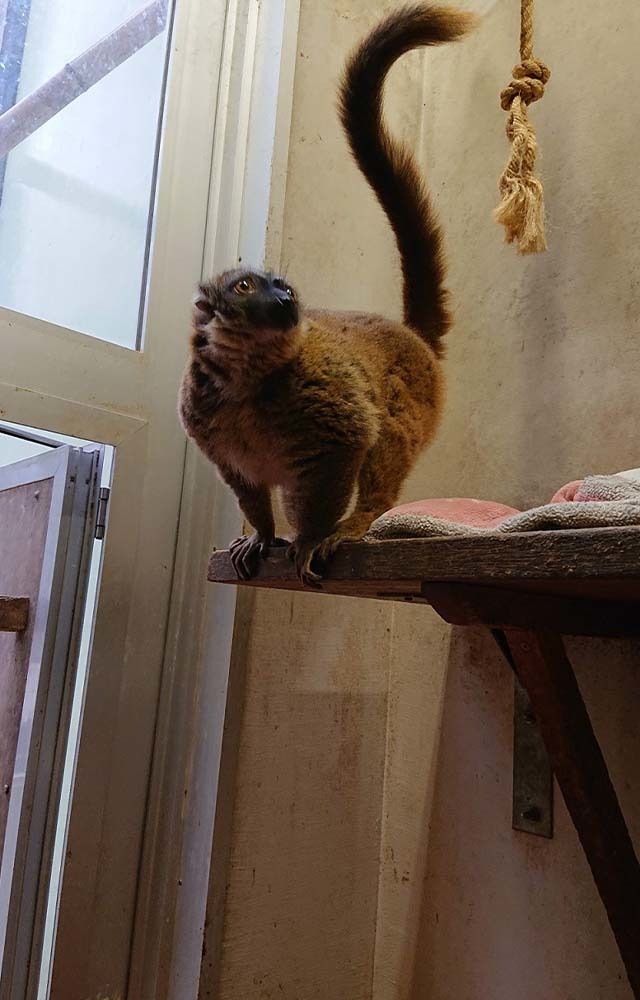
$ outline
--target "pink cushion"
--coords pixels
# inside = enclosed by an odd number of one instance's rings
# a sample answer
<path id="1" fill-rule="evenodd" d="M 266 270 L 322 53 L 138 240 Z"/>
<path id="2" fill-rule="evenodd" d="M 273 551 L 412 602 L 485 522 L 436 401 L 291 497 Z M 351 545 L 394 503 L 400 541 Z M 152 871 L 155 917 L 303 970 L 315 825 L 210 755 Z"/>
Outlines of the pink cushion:
<path id="1" fill-rule="evenodd" d="M 577 494 L 581 487 L 584 480 L 579 480 L 570 482 L 557 491 L 551 499 L 550 503 L 572 502 L 577 499 Z"/>
<path id="2" fill-rule="evenodd" d="M 471 525 L 479 527 L 492 528 L 496 526 L 507 517 L 521 512 L 515 508 L 496 502 L 465 498 L 438 498 L 412 502 L 394 508 L 387 514 L 412 514 L 433 517 L 452 522 Z"/>

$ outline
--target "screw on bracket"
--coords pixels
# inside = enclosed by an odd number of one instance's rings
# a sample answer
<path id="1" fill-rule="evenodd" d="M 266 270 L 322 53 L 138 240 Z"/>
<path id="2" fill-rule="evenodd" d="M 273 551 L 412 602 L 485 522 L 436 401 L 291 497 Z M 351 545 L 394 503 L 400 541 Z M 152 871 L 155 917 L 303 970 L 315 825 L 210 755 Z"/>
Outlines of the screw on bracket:
<path id="1" fill-rule="evenodd" d="M 536 823 L 541 822 L 542 818 L 542 813 L 540 809 L 536 806 L 532 806 L 522 811 L 521 815 L 523 819 L 529 822 Z"/>

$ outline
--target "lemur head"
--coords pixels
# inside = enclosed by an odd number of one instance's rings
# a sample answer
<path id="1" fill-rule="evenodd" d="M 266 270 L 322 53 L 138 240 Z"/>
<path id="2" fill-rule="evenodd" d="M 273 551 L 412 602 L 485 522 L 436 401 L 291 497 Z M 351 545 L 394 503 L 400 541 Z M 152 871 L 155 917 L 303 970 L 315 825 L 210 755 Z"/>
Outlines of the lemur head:
<path id="1" fill-rule="evenodd" d="M 269 335 L 287 333 L 297 326 L 299 318 L 299 306 L 296 292 L 285 279 L 272 273 L 240 269 L 225 272 L 208 282 L 200 285 L 194 303 L 194 318 L 199 330 L 210 330 L 215 336 L 216 328 L 228 338 L 254 336 L 257 340 L 269 339 Z"/>

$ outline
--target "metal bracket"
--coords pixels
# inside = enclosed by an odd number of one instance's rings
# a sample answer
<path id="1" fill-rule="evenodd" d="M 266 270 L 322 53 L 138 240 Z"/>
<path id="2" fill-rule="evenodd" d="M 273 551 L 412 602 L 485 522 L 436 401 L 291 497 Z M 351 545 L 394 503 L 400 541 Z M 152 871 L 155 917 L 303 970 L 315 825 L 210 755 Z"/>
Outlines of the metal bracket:
<path id="1" fill-rule="evenodd" d="M 553 774 L 546 747 L 526 690 L 521 684 L 517 676 L 515 663 L 506 637 L 502 629 L 491 629 L 492 634 L 505 658 L 514 672 L 514 717 L 512 823 L 513 829 L 549 839 L 553 837 Z"/>
<path id="2" fill-rule="evenodd" d="M 515 676 L 514 681 L 514 739 L 513 762 L 513 811 L 512 826 L 516 830 L 551 839 L 553 835 L 553 774 L 544 742 L 526 690 Z"/>

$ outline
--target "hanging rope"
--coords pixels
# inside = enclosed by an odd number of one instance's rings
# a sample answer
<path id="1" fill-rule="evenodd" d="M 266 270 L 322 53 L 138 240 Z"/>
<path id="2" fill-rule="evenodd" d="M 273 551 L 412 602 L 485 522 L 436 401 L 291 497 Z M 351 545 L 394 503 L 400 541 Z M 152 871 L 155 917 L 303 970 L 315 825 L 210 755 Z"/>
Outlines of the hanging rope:
<path id="1" fill-rule="evenodd" d="M 521 254 L 540 252 L 546 250 L 544 197 L 542 184 L 534 173 L 538 145 L 534 130 L 529 120 L 527 109 L 528 105 L 542 98 L 550 75 L 550 70 L 543 62 L 533 57 L 533 14 L 534 0 L 521 0 L 521 17 L 520 64 L 514 68 L 512 83 L 501 93 L 501 107 L 509 113 L 506 128 L 507 136 L 512 145 L 511 155 L 499 182 L 502 201 L 495 213 L 497 221 L 505 226 L 507 243 L 517 242 Z"/>

